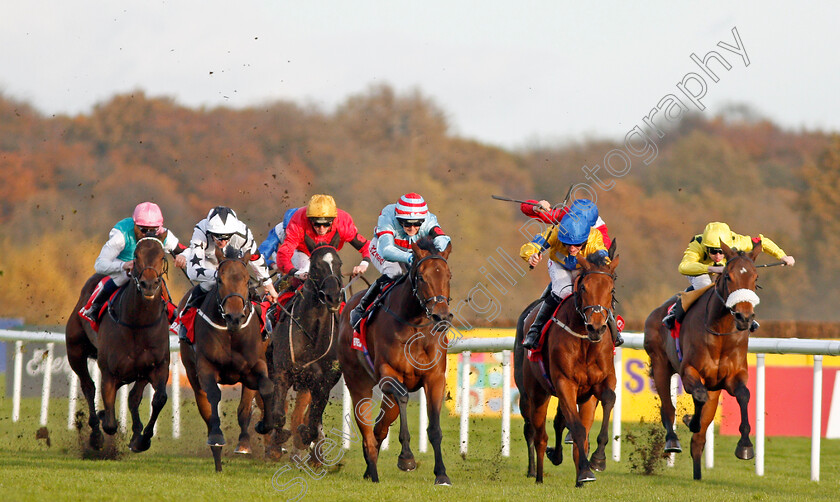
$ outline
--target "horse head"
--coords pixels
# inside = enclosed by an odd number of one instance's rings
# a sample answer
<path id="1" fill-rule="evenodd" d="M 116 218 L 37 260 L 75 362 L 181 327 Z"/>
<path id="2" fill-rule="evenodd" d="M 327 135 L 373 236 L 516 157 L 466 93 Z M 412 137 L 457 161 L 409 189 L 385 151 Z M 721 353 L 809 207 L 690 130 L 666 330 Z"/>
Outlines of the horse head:
<path id="1" fill-rule="evenodd" d="M 161 293 L 162 277 L 167 271 L 167 263 L 164 248 L 161 240 L 156 237 L 143 237 L 137 243 L 134 255 L 134 264 L 131 275 L 137 289 L 146 300 L 151 300 Z"/>
<path id="2" fill-rule="evenodd" d="M 228 245 L 222 250 L 216 248 L 215 252 L 219 265 L 217 271 L 217 289 L 216 300 L 228 330 L 235 332 L 247 321 L 251 313 L 251 305 L 248 299 L 249 292 L 248 285 L 250 277 L 247 268 L 248 259 L 242 255 L 240 250 Z"/>
<path id="3" fill-rule="evenodd" d="M 432 237 L 425 237 L 412 244 L 413 260 L 409 276 L 413 294 L 425 311 L 427 317 L 436 323 L 446 320 L 450 321 L 453 316 L 449 311 L 451 272 L 447 263 L 447 259 L 451 251 L 451 242 L 443 252 L 438 252 Z"/>
<path id="4" fill-rule="evenodd" d="M 341 271 L 342 262 L 335 248 L 325 244 L 313 250 L 310 257 L 310 268 L 308 281 L 313 285 L 317 300 L 322 304 L 326 305 L 331 312 L 338 312 L 341 301 L 342 276 Z"/>
<path id="5" fill-rule="evenodd" d="M 578 313 L 582 316 L 588 338 L 592 342 L 600 342 L 608 327 L 609 317 L 613 315 L 612 311 L 614 296 L 614 282 L 616 277 L 614 272 L 618 264 L 618 256 L 614 256 L 615 246 L 615 241 L 610 249 L 611 260 L 605 256 L 593 255 L 584 260 L 578 260 L 582 270 L 575 284 L 575 307 Z"/>
<path id="6" fill-rule="evenodd" d="M 727 260 L 726 266 L 716 282 L 715 291 L 717 295 L 733 315 L 737 331 L 743 331 L 749 329 L 752 322 L 755 317 L 754 307 L 759 304 L 759 298 L 755 292 L 757 278 L 758 274 L 754 262 L 763 249 L 760 242 L 754 246 L 751 252 L 747 253 L 730 248 L 725 243 L 721 242 L 721 247 Z"/>

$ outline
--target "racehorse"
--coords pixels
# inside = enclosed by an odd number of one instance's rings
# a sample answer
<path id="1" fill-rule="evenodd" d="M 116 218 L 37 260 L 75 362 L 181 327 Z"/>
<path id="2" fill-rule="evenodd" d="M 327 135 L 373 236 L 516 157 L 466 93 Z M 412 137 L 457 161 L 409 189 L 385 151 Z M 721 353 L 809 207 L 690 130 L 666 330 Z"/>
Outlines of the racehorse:
<path id="1" fill-rule="evenodd" d="M 674 429 L 675 411 L 670 394 L 670 379 L 673 374 L 679 373 L 686 392 L 692 394 L 695 410 L 688 425 L 692 433 L 691 448 L 694 480 L 701 480 L 701 457 L 706 441 L 706 431 L 716 412 L 721 390 L 725 389 L 737 400 L 741 412 L 740 437 L 735 452 L 736 458 L 748 460 L 754 457 L 754 448 L 749 438 L 750 428 L 748 413 L 749 391 L 747 387 L 748 373 L 747 360 L 749 329 L 755 316 L 754 307 L 760 301 L 755 292 L 757 276 L 754 260 L 763 248 L 759 242 L 749 254 L 734 250 L 720 243 L 728 263 L 711 288 L 702 295 L 686 313 L 677 342 L 662 323 L 663 318 L 677 297 L 673 297 L 651 312 L 645 323 L 644 347 L 651 360 L 651 373 L 661 401 L 661 419 L 666 431 L 665 452 L 682 452 L 681 446 Z"/>
<path id="2" fill-rule="evenodd" d="M 118 387 L 135 381 L 129 395 L 129 407 L 132 418 L 132 437 L 129 444 L 131 451 L 141 452 L 150 448 L 156 420 L 167 399 L 166 385 L 169 377 L 170 352 L 166 310 L 162 295 L 165 288 L 163 276 L 167 271 L 167 263 L 162 242 L 166 235 L 155 237 L 143 237 L 138 240 L 134 254 L 134 264 L 130 273 L 131 282 L 119 290 L 107 307 L 107 313 L 101 321 L 98 333 L 93 331 L 89 324 L 81 319 L 77 312 L 86 302 L 96 285 L 105 276 L 96 274 L 89 278 L 83 287 L 78 301 L 66 324 L 66 344 L 68 359 L 71 367 L 78 377 L 89 408 L 89 424 L 92 430 L 89 441 L 92 448 L 100 449 L 105 445 L 99 422 L 106 434 L 113 435 L 117 429 L 114 404 Z M 101 393 L 105 410 L 96 413 L 95 385 L 89 373 L 87 359 L 95 357 L 101 372 Z M 152 414 L 144 430 L 138 409 L 147 383 L 153 386 Z"/>
<path id="3" fill-rule="evenodd" d="M 180 351 L 187 377 L 194 391 L 198 409 L 208 428 L 208 444 L 211 448 L 217 473 L 221 471 L 221 450 L 226 441 L 220 426 L 218 405 L 221 398 L 220 384 L 229 385 L 242 382 L 243 387 L 257 391 L 265 404 L 263 418 L 254 429 L 261 434 L 268 434 L 274 427 L 271 411 L 273 406 L 273 388 L 266 359 L 268 341 L 262 339 L 259 316 L 249 299 L 247 257 L 242 257 L 240 251 L 228 245 L 223 253 L 218 247 L 215 252 L 219 263 L 216 283 L 206 296 L 195 317 L 194 330 L 194 345 L 181 340 Z M 244 392 L 239 412 L 242 426 L 243 403 L 247 403 L 250 418 L 250 394 Z"/>
<path id="4" fill-rule="evenodd" d="M 615 400 L 616 377 L 613 362 L 613 344 L 602 343 L 605 332 L 609 335 L 607 321 L 612 313 L 615 273 L 618 262 L 614 241 L 609 252 L 610 262 L 601 257 L 578 261 L 582 273 L 575 279 L 572 297 L 562 303 L 547 329 L 541 352 L 544 365 L 524 357 L 524 351 L 515 355 L 515 375 L 521 371 L 520 406 L 525 423 L 524 432 L 529 448 L 529 475 L 532 470 L 531 443 L 535 447 L 537 483 L 543 483 L 543 466 L 548 436 L 546 432 L 546 414 L 551 394 L 558 397 L 558 414 L 555 420 L 556 448 L 549 451 L 549 458 L 556 465 L 562 461 L 561 433 L 564 427 L 569 428 L 574 444 L 573 451 L 576 468 L 576 487 L 596 479 L 591 470 L 601 471 L 606 468 L 605 448 L 608 440 L 608 422 Z M 596 449 L 588 460 L 589 447 L 588 434 L 594 420 L 595 408 L 599 400 L 603 409 L 603 418 Z M 521 340 L 536 314 L 532 303 L 517 328 L 516 343 L 521 345 Z"/>
<path id="5" fill-rule="evenodd" d="M 441 440 L 440 413 L 445 395 L 446 333 L 450 326 L 449 297 L 451 273 L 447 261 L 452 244 L 439 254 L 431 238 L 423 238 L 412 245 L 413 260 L 406 279 L 394 285 L 366 327 L 366 338 L 369 360 L 363 352 L 353 348 L 353 330 L 349 321 L 349 312 L 360 300 L 362 293 L 353 296 L 342 313 L 340 322 L 338 355 L 345 381 L 352 398 L 356 421 L 361 432 L 363 452 L 366 463 L 364 478 L 378 483 L 377 461 L 381 444 L 388 433 L 388 428 L 399 414 L 400 420 L 399 438 L 402 448 L 398 461 L 398 468 L 407 471 L 416 469 L 416 462 L 411 451 L 406 411 L 408 393 L 423 388 L 428 400 L 428 436 L 434 450 L 435 459 L 434 472 L 436 485 L 450 485 L 441 454 Z M 375 422 L 371 416 L 373 387 L 378 384 L 383 394 L 381 410 Z"/>
<path id="6" fill-rule="evenodd" d="M 316 248 L 311 252 L 309 275 L 295 295 L 284 307 L 285 312 L 279 323 L 274 326 L 272 334 L 272 354 L 276 426 L 278 432 L 273 439 L 274 447 L 278 448 L 293 434 L 296 449 L 305 449 L 322 434 L 322 414 L 328 402 L 330 390 L 342 376 L 337 361 L 338 315 L 342 299 L 342 289 L 341 260 L 336 249 L 328 244 Z M 291 432 L 282 430 L 286 420 L 286 396 L 292 385 L 298 392 L 292 419 Z M 322 463 L 320 448 L 314 448 L 315 462 Z M 304 413 L 308 403 L 307 423 L 303 425 Z"/>

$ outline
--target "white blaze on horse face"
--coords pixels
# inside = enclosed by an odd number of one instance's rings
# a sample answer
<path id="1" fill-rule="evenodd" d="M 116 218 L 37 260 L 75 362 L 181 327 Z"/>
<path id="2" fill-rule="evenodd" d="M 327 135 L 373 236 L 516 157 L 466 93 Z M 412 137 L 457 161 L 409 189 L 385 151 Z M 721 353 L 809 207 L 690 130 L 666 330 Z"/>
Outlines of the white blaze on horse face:
<path id="1" fill-rule="evenodd" d="M 331 273 L 332 272 L 334 272 L 333 267 L 333 255 L 329 253 L 328 253 L 324 255 L 323 260 L 329 265 Z"/>
<path id="2" fill-rule="evenodd" d="M 743 273 L 747 273 L 747 269 L 745 267 L 741 267 L 740 272 L 740 273 L 745 274 Z"/>

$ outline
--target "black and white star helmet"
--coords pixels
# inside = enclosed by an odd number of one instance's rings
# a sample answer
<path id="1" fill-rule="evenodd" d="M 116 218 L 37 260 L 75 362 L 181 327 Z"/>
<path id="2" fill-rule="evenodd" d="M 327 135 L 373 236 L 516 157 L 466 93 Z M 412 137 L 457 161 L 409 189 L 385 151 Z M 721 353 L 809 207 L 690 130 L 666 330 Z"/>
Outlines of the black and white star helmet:
<path id="1" fill-rule="evenodd" d="M 216 206 L 208 214 L 206 232 L 211 235 L 220 236 L 228 236 L 228 238 L 239 231 L 239 221 L 235 212 L 230 208 L 223 206 Z"/>

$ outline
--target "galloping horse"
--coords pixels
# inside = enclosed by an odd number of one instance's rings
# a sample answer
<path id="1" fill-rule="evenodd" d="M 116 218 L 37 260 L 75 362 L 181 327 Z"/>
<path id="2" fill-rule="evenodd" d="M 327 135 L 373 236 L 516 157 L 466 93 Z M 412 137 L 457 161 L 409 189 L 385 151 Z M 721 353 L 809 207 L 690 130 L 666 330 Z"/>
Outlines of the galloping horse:
<path id="1" fill-rule="evenodd" d="M 97 334 L 77 313 L 90 296 L 95 286 L 104 276 L 97 273 L 87 280 L 66 326 L 66 344 L 69 363 L 78 377 L 89 408 L 90 444 L 93 449 L 102 449 L 104 442 L 99 426 L 109 435 L 113 435 L 117 429 L 114 404 L 118 387 L 135 381 L 129 395 L 129 407 L 132 418 L 132 436 L 129 447 L 135 452 L 142 452 L 150 447 L 156 420 L 167 399 L 166 385 L 169 375 L 170 351 L 166 311 L 162 296 L 164 287 L 162 276 L 167 272 L 167 263 L 162 242 L 167 236 L 139 238 L 135 251 L 133 268 L 130 273 L 132 282 L 121 289 L 108 307 Z M 87 358 L 96 358 L 101 372 L 101 391 L 104 409 L 97 414 L 95 406 L 95 386 L 88 369 Z M 152 414 L 144 430 L 138 409 L 147 383 L 153 386 Z"/>
<path id="2" fill-rule="evenodd" d="M 615 272 L 619 260 L 616 255 L 608 264 L 605 259 L 579 260 L 581 273 L 574 282 L 573 297 L 562 303 L 546 334 L 541 352 L 544 364 L 525 359 L 524 352 L 515 353 L 515 372 L 522 375 L 520 406 L 525 423 L 525 438 L 529 445 L 534 444 L 536 451 L 536 483 L 543 483 L 543 466 L 548 436 L 546 432 L 546 414 L 551 394 L 558 397 L 558 413 L 555 423 L 557 447 L 551 452 L 550 459 L 556 465 L 562 461 L 561 433 L 564 427 L 569 428 L 574 444 L 573 452 L 576 469 L 576 487 L 595 479 L 592 469 L 600 472 L 606 468 L 605 448 L 608 440 L 608 422 L 615 400 L 616 377 L 613 362 L 613 344 L 603 342 L 604 334 L 608 332 L 607 320 L 612 313 Z M 589 448 L 588 434 L 594 420 L 595 408 L 599 400 L 603 408 L 603 419 L 597 441 L 597 447 L 591 458 L 587 459 Z M 533 309 L 517 327 L 516 343 L 520 344 L 525 332 L 535 316 Z M 615 240 L 610 249 L 610 257 L 614 256 Z M 532 468 L 529 450 L 529 474 Z"/>
<path id="3" fill-rule="evenodd" d="M 341 316 L 338 355 L 344 377 L 352 398 L 357 423 L 362 434 L 363 452 L 367 467 L 363 477 L 378 483 L 377 461 L 381 443 L 387 435 L 389 427 L 399 413 L 400 421 L 399 438 L 402 448 L 398 461 L 398 468 L 411 471 L 417 466 L 410 448 L 410 437 L 407 424 L 406 408 L 409 392 L 424 388 L 428 401 L 428 435 L 435 454 L 435 484 L 450 485 L 441 454 L 441 440 L 440 413 L 445 395 L 446 335 L 451 317 L 448 307 L 451 274 L 447 261 L 451 248 L 451 243 L 443 252 L 438 253 L 431 238 L 424 238 L 412 244 L 413 260 L 407 278 L 392 287 L 381 307 L 365 330 L 369 361 L 362 351 L 353 348 L 353 331 L 349 321 L 349 312 L 360 300 L 361 292 L 350 299 Z M 381 410 L 375 422 L 371 416 L 373 387 L 378 383 L 383 393 Z"/>
<path id="4" fill-rule="evenodd" d="M 706 431 L 716 412 L 721 389 L 725 389 L 737 400 L 741 412 L 740 437 L 735 452 L 735 456 L 746 461 L 754 457 L 754 448 L 749 438 L 750 428 L 748 413 L 749 391 L 747 387 L 748 373 L 747 359 L 749 331 L 759 299 L 755 292 L 757 273 L 754 261 L 762 248 L 759 242 L 749 254 L 742 251 L 736 251 L 720 243 L 728 263 L 711 288 L 702 295 L 688 311 L 682 323 L 678 341 L 671 337 L 667 328 L 662 325 L 662 320 L 675 297 L 653 310 L 645 322 L 644 347 L 651 360 L 651 373 L 661 401 L 661 419 L 666 431 L 665 452 L 682 452 L 681 446 L 674 429 L 675 411 L 670 394 L 670 377 L 679 372 L 686 393 L 692 394 L 695 410 L 688 425 L 693 434 L 691 444 L 694 480 L 701 480 L 701 457 L 706 441 Z"/>
<path id="5" fill-rule="evenodd" d="M 258 391 L 265 405 L 263 420 L 254 427 L 259 434 L 266 434 L 274 428 L 271 411 L 273 406 L 273 387 L 269 374 L 266 359 L 267 342 L 262 339 L 258 314 L 249 300 L 247 258 L 242 258 L 238 249 L 228 246 L 224 253 L 216 247 L 216 256 L 219 262 L 216 284 L 206 296 L 196 315 L 194 327 L 195 341 L 194 346 L 182 341 L 180 345 L 181 356 L 187 376 L 194 391 L 198 409 L 208 428 L 208 442 L 214 457 L 216 471 L 221 471 L 221 449 L 225 441 L 220 425 L 218 405 L 221 398 L 219 383 L 229 385 L 241 382 L 244 388 Z M 252 394 L 243 392 L 242 402 L 250 406 Z M 241 417 L 243 404 L 239 404 Z"/>
<path id="6" fill-rule="evenodd" d="M 337 363 L 337 317 L 342 298 L 341 260 L 335 248 L 326 244 L 315 249 L 311 252 L 309 276 L 295 296 L 285 306 L 286 313 L 274 328 L 272 335 L 272 354 L 276 426 L 278 433 L 274 439 L 275 447 L 279 446 L 287 440 L 292 433 L 295 437 L 295 447 L 301 450 L 307 447 L 321 435 L 322 415 L 328 401 L 330 391 L 340 378 L 341 373 Z M 279 430 L 286 424 L 286 395 L 293 385 L 297 391 L 298 396 L 291 426 L 291 433 Z M 302 424 L 306 405 L 309 404 L 307 425 Z M 323 464 L 323 459 L 318 458 L 321 448 L 315 448 L 316 461 Z"/>

